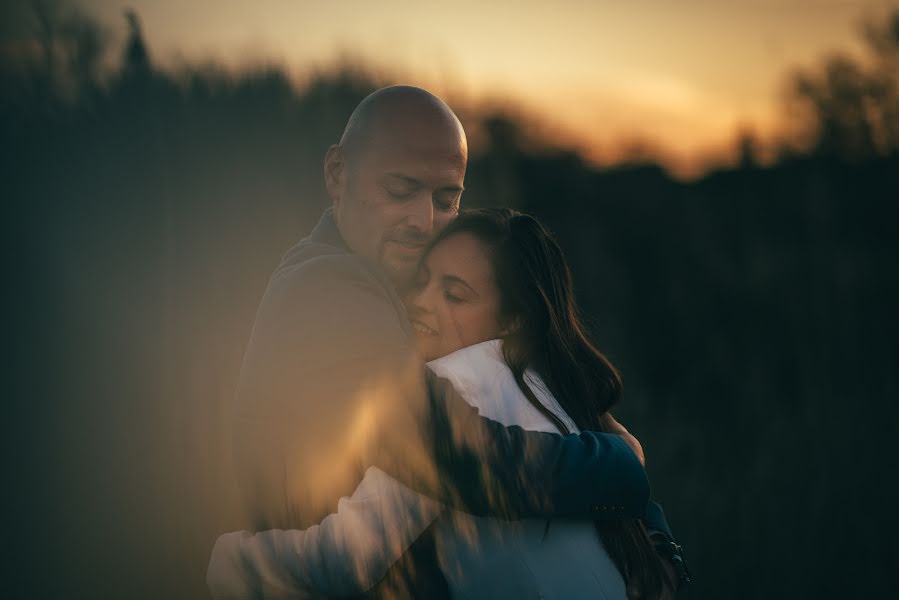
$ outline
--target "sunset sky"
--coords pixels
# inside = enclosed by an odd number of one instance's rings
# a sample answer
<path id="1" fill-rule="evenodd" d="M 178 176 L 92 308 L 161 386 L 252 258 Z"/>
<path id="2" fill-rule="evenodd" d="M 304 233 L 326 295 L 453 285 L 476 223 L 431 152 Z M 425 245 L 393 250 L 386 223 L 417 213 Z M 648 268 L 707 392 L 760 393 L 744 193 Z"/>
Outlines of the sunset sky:
<path id="1" fill-rule="evenodd" d="M 420 84 L 459 102 L 506 99 L 531 112 L 560 137 L 601 162 L 614 160 L 624 142 L 641 139 L 655 142 L 669 153 L 669 165 L 687 172 L 712 153 L 733 145 L 735 128 L 749 124 L 764 135 L 773 128 L 785 77 L 792 67 L 812 65 L 832 51 L 859 52 L 858 30 L 863 19 L 879 17 L 899 5 L 899 0 L 572 0 L 551 2 L 458 0 L 453 3 L 391 1 L 215 0 L 83 0 L 78 4 L 121 32 L 123 8 L 134 7 L 142 19 L 145 35 L 156 60 L 164 64 L 216 60 L 237 66 L 262 61 L 283 63 L 300 82 L 305 72 L 332 64 L 343 56 L 360 57 L 380 71 L 401 73 L 401 81 Z"/>

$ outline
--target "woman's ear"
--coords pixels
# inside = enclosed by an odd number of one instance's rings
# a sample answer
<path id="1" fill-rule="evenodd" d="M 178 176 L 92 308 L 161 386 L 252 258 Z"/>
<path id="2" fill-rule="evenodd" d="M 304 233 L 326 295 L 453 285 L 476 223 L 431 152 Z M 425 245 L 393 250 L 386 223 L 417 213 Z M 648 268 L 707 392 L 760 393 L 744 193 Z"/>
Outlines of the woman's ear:
<path id="1" fill-rule="evenodd" d="M 505 325 L 499 332 L 500 337 L 505 337 L 513 334 L 518 332 L 521 328 L 521 323 L 520 318 L 516 316 L 506 320 Z"/>

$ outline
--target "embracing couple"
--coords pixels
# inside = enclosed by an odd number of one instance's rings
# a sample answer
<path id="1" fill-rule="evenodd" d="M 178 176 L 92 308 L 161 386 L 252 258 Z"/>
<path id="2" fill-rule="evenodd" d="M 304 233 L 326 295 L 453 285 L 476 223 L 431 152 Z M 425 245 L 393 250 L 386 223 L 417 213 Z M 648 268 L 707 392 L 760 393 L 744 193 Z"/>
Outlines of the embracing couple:
<path id="1" fill-rule="evenodd" d="M 659 506 L 651 502 L 640 444 L 608 412 L 618 400 L 622 384 L 616 369 L 592 342 L 578 315 L 569 268 L 557 242 L 536 218 L 506 209 L 459 211 L 468 154 L 465 133 L 457 117 L 440 99 L 419 88 L 396 86 L 374 92 L 355 109 L 338 144 L 327 150 L 324 167 L 325 186 L 333 203 L 311 234 L 286 253 L 262 300 L 244 360 L 237 397 L 234 460 L 252 530 L 222 534 L 213 548 L 206 579 L 214 598 L 420 597 L 425 598 L 669 598 L 688 576 Z"/>

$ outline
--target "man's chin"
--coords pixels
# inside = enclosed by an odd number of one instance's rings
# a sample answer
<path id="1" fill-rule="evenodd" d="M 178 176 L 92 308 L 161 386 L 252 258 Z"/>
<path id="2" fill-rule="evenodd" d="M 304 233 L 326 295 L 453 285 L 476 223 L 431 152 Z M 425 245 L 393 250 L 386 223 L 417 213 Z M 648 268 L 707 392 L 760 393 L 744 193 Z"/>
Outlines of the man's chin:
<path id="1" fill-rule="evenodd" d="M 394 259 L 385 258 L 381 262 L 381 266 L 390 279 L 399 290 L 405 290 L 411 283 L 417 270 L 418 260 Z"/>

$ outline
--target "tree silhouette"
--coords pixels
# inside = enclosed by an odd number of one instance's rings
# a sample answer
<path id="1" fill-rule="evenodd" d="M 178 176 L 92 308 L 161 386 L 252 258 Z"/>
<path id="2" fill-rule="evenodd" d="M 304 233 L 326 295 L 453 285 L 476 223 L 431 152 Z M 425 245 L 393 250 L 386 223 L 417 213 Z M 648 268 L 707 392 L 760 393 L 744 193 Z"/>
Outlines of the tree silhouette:
<path id="1" fill-rule="evenodd" d="M 820 69 L 800 71 L 795 75 L 791 91 L 797 118 L 801 119 L 811 135 L 813 152 L 821 156 L 829 156 L 858 161 L 889 154 L 899 150 L 899 11 L 895 11 L 883 24 L 868 23 L 864 29 L 864 36 L 869 52 L 868 60 L 864 61 L 840 55 L 830 58 Z"/>
<path id="2" fill-rule="evenodd" d="M 129 9 L 125 13 L 129 31 L 124 53 L 124 57 L 122 69 L 124 77 L 143 79 L 149 76 L 152 69 L 148 51 L 144 42 L 140 22 L 136 12 Z"/>

